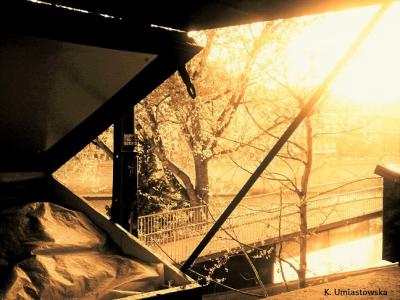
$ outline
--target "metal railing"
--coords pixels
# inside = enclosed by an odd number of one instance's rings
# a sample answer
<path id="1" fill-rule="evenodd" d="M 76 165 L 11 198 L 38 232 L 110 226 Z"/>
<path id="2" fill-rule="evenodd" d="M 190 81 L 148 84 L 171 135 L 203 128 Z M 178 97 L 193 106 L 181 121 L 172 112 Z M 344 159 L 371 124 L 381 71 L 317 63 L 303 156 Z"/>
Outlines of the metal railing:
<path id="1" fill-rule="evenodd" d="M 202 256 L 238 247 L 236 239 L 245 244 L 264 243 L 279 236 L 279 229 L 281 236 L 299 232 L 299 207 L 294 203 L 281 205 L 273 204 L 256 209 L 252 207 L 252 211 L 242 209 L 228 219 L 223 227 L 202 253 Z M 172 258 L 177 261 L 184 261 L 204 235 L 214 223 L 214 219 L 218 217 L 218 213 L 208 211 L 208 207 L 203 205 L 197 207 L 181 209 L 142 217 L 139 218 L 139 238 L 150 246 L 159 245 Z M 355 191 L 318 197 L 307 202 L 308 227 L 312 229 L 320 226 L 361 216 L 380 211 L 382 210 L 382 185 Z"/>
<path id="2" fill-rule="evenodd" d="M 199 231 L 203 226 L 208 224 L 208 208 L 204 205 L 193 207 L 174 210 L 142 216 L 138 218 L 138 223 L 139 239 L 150 245 L 154 241 L 163 244 L 184 239 Z"/>
<path id="3" fill-rule="evenodd" d="M 381 177 L 371 177 L 369 178 L 360 178 L 348 180 L 344 180 L 327 183 L 311 186 L 309 186 L 307 194 L 309 198 L 319 198 L 323 196 L 334 195 L 341 193 L 350 192 L 357 190 L 361 190 L 370 187 L 375 187 L 382 186 L 383 182 Z M 281 195 L 280 191 L 275 191 L 273 192 L 252 195 L 247 196 L 243 198 L 245 199 L 264 198 L 279 199 Z M 298 195 L 292 191 L 286 190 L 282 192 L 282 199 L 294 199 L 298 198 Z"/>

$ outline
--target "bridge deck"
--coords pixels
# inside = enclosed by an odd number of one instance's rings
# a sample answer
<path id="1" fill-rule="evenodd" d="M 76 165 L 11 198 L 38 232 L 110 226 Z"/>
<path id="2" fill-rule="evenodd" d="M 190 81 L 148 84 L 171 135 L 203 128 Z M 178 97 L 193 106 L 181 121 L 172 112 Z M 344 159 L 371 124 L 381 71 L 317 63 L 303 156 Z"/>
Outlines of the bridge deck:
<path id="1" fill-rule="evenodd" d="M 283 205 L 272 204 L 261 206 L 242 206 L 227 221 L 224 226 L 199 256 L 206 256 L 229 249 L 234 249 L 240 246 L 239 242 L 245 244 L 256 244 L 261 245 L 270 243 L 274 239 L 297 233 L 299 229 L 299 214 L 297 205 L 288 201 Z M 141 217 L 139 225 L 141 230 L 139 238 L 159 252 L 161 247 L 165 255 L 179 262 L 183 261 L 188 257 L 218 216 L 221 211 L 203 206 L 185 209 L 143 217 Z M 308 229 L 316 229 L 322 226 L 382 211 L 382 185 L 353 191 L 318 197 L 308 201 Z"/>

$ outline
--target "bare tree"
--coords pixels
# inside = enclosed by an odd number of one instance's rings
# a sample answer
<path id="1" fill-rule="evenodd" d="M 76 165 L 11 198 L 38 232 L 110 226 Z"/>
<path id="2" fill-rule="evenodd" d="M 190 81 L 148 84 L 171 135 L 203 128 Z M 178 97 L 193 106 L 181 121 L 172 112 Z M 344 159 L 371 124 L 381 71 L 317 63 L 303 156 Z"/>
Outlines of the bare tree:
<path id="1" fill-rule="evenodd" d="M 279 158 L 285 161 L 289 169 L 291 174 L 286 175 L 279 173 L 269 171 L 267 173 L 270 178 L 281 183 L 283 188 L 288 189 L 295 193 L 298 198 L 299 222 L 299 245 L 300 259 L 299 266 L 295 269 L 299 279 L 299 287 L 305 287 L 307 264 L 307 237 L 308 233 L 307 218 L 307 195 L 310 177 L 313 161 L 313 126 L 310 117 L 307 117 L 304 122 L 303 131 L 304 141 L 300 142 L 292 140 L 288 143 L 285 149 L 279 153 Z M 296 102 L 299 109 L 303 107 L 305 103 L 305 99 L 285 85 Z M 277 136 L 274 132 L 270 130 L 271 126 L 268 128 L 263 128 L 258 120 L 251 116 L 255 124 L 264 132 L 273 137 Z M 297 173 L 298 167 L 295 167 L 294 164 L 300 165 L 302 168 L 300 179 Z M 250 109 L 246 111 L 251 115 Z M 296 147 L 296 151 L 292 150 Z M 286 117 L 281 118 L 286 119 Z"/>

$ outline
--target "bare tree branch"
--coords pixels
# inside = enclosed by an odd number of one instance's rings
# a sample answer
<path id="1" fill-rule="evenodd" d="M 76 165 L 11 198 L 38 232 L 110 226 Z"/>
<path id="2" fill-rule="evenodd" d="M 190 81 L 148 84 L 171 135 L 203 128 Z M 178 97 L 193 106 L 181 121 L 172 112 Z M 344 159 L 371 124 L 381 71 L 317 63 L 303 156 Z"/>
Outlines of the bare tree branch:
<path id="1" fill-rule="evenodd" d="M 281 121 L 271 126 L 273 127 L 266 129 L 265 129 L 256 121 L 254 117 L 250 112 L 247 106 L 245 106 L 246 111 L 254 123 L 258 128 L 264 132 L 269 136 L 274 138 L 275 139 L 279 139 L 279 136 L 276 136 L 269 131 L 277 127 L 282 124 L 289 122 L 289 119 L 285 119 L 284 121 Z M 305 148 L 300 145 L 299 144 L 289 140 L 287 143 L 291 144 L 295 146 L 300 149 L 300 150 L 305 151 Z"/>

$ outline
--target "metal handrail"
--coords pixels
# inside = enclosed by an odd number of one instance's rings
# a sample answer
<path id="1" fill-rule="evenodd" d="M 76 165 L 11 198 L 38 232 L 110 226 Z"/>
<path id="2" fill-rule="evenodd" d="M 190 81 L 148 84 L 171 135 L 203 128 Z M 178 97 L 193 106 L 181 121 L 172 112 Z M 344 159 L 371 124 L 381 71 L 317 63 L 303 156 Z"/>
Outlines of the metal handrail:
<path id="1" fill-rule="evenodd" d="M 215 222 L 207 212 L 208 206 L 202 205 L 195 207 L 182 209 L 141 217 L 143 220 L 150 217 L 157 219 L 157 216 L 168 216 L 170 223 L 164 222 L 165 227 L 156 227 L 145 232 L 139 226 L 139 238 L 151 246 L 155 242 L 168 248 L 167 252 L 178 261 L 184 260 L 190 252 L 192 248 Z M 382 187 L 379 186 L 314 199 L 308 203 L 308 211 L 314 211 L 308 215 L 310 228 L 321 225 L 322 220 L 327 224 L 379 211 L 382 207 Z M 280 207 L 272 209 L 236 215 L 229 218 L 218 238 L 212 241 L 207 249 L 208 253 L 221 251 L 235 245 L 229 246 L 229 239 L 223 231 L 237 231 L 243 243 L 254 243 L 273 238 L 277 236 Z M 299 223 L 298 208 L 295 203 L 282 207 L 281 231 L 283 235 L 297 232 Z M 192 219 L 183 215 L 203 213 L 203 217 Z M 351 208 L 359 202 L 363 202 L 356 211 Z M 154 219 L 148 225 L 158 223 Z"/>

